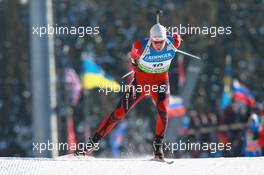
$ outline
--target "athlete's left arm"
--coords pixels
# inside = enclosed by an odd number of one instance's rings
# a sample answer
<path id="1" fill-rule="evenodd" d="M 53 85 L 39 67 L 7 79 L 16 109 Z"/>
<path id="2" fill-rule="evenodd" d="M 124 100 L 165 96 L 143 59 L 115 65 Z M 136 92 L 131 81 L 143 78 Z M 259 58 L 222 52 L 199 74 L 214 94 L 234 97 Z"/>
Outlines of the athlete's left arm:
<path id="1" fill-rule="evenodd" d="M 174 46 L 177 48 L 179 48 L 182 40 L 180 35 L 178 33 L 174 33 L 173 36 L 174 42 Z"/>

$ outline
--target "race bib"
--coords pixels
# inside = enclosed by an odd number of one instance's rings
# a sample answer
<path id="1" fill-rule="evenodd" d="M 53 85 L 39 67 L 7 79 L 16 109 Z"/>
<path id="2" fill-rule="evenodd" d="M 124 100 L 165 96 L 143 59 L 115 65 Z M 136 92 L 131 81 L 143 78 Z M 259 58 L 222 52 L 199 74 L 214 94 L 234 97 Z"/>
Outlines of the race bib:
<path id="1" fill-rule="evenodd" d="M 138 68 L 143 71 L 149 73 L 162 73 L 168 71 L 169 67 L 170 67 L 171 61 L 174 57 L 175 56 L 175 52 L 167 42 L 165 46 L 161 51 L 157 51 L 151 47 L 150 46 L 150 42 L 148 39 L 148 43 L 147 43 L 143 52 L 142 57 L 140 57 L 138 64 Z"/>

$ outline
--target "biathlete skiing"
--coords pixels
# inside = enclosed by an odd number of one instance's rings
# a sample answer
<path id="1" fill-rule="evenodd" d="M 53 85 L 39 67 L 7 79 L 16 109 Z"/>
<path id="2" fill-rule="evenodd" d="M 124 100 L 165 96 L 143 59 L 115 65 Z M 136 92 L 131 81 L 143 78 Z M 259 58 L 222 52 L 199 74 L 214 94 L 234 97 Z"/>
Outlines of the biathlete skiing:
<path id="1" fill-rule="evenodd" d="M 172 36 L 166 34 L 166 28 L 158 22 L 161 11 L 157 11 L 157 24 L 153 25 L 150 30 L 150 37 L 134 42 L 130 53 L 131 61 L 133 68 L 133 79 L 129 86 L 124 93 L 118 105 L 110 115 L 107 115 L 100 125 L 93 137 L 88 140 L 89 148 L 79 149 L 75 150 L 75 155 L 89 155 L 93 150 L 98 149 L 98 145 L 101 139 L 105 137 L 120 120 L 124 119 L 128 112 L 141 100 L 146 96 L 150 95 L 155 103 L 157 110 L 156 126 L 155 131 L 155 136 L 153 140 L 153 149 L 154 159 L 159 160 L 164 160 L 163 146 L 164 134 L 165 136 L 168 121 L 167 110 L 168 112 L 169 94 L 170 96 L 168 71 L 172 60 L 177 52 L 185 54 L 199 59 L 200 58 L 179 50 L 178 49 L 181 44 L 181 37 L 177 33 Z M 150 94 L 145 92 L 143 87 L 147 85 L 150 86 Z M 141 91 L 134 90 L 141 85 Z"/>

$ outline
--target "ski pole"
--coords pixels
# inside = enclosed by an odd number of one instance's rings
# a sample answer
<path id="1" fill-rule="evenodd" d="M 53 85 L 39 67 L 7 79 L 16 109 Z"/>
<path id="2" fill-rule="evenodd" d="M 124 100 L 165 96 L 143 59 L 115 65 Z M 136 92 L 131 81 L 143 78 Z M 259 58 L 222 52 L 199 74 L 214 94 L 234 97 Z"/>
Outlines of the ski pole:
<path id="1" fill-rule="evenodd" d="M 160 22 L 160 16 L 162 16 L 163 12 L 162 10 L 157 10 L 156 13 L 156 21 L 158 25 Z"/>
<path id="2" fill-rule="evenodd" d="M 135 72 L 133 70 L 127 73 L 121 77 L 123 79 L 133 73 Z"/>
<path id="3" fill-rule="evenodd" d="M 201 60 L 201 58 L 192 54 L 186 52 L 178 49 L 173 46 L 175 45 L 171 45 L 175 51 L 176 51 L 180 53 L 191 57 L 196 59 Z M 160 21 L 160 16 L 162 16 L 163 12 L 162 10 L 157 10 L 156 13 L 156 22 L 159 23 Z"/>
<path id="4" fill-rule="evenodd" d="M 201 58 L 192 54 L 185 52 L 176 48 L 176 51 L 184 55 L 186 55 L 192 57 L 196 59 L 201 60 Z"/>

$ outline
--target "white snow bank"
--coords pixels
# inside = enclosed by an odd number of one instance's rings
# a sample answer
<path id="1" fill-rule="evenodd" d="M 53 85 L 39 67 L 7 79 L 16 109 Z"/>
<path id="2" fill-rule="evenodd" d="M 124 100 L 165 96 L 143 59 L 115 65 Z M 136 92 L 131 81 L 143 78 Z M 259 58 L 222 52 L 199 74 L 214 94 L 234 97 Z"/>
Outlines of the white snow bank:
<path id="1" fill-rule="evenodd" d="M 0 158 L 0 175 L 25 174 L 33 174 L 62 175 L 66 174 L 77 175 L 81 174 L 90 175 L 208 175 L 206 174 L 215 175 L 264 175 L 264 157 L 259 157 L 257 158 L 219 158 L 197 159 L 175 159 L 173 164 L 169 164 L 157 162 L 149 161 L 147 159 L 107 159 L 93 158 L 89 159 L 61 160 L 38 158 Z"/>

